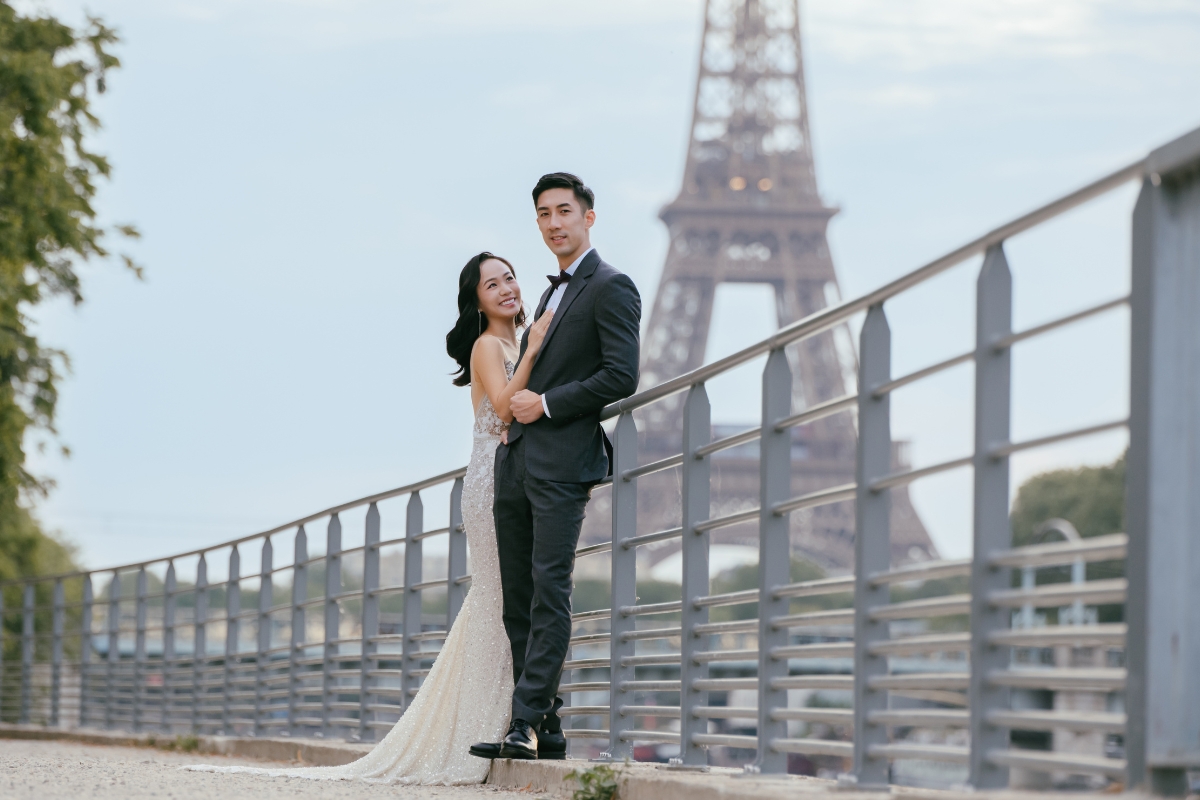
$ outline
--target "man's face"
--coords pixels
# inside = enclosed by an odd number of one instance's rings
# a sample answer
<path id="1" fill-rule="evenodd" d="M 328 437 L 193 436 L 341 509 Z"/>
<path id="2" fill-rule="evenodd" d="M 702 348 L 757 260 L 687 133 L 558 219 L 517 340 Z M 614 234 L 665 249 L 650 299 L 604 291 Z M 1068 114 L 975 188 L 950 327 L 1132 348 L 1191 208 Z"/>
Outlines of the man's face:
<path id="1" fill-rule="evenodd" d="M 572 190 L 565 188 L 553 188 L 545 191 L 539 196 L 536 206 L 537 221 L 545 243 L 556 256 L 569 256 L 577 252 L 589 239 L 588 231 L 595 221 L 595 214 L 593 210 L 583 211 L 580 203 Z"/>

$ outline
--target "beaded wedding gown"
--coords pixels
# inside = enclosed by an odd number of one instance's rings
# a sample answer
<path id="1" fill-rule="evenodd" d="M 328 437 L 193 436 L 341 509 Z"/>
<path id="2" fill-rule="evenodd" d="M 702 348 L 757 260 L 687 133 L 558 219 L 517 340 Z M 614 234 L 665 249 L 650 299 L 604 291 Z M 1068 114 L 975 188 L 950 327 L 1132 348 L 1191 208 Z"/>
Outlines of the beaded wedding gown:
<path id="1" fill-rule="evenodd" d="M 486 778 L 491 762 L 468 754 L 472 743 L 500 741 L 508 727 L 513 687 L 510 644 L 502 621 L 502 594 L 493 511 L 495 450 L 507 425 L 498 418 L 486 394 L 475 414 L 473 450 L 464 481 L 461 503 L 463 520 L 471 556 L 472 580 L 470 589 L 443 646 L 421 688 L 392 730 L 366 755 L 352 763 L 338 767 L 275 768 L 199 765 L 184 768 L 195 771 L 255 774 L 323 780 L 361 780 L 380 783 L 463 785 L 480 783 Z M 510 381 L 515 367 L 506 360 L 506 368 Z"/>

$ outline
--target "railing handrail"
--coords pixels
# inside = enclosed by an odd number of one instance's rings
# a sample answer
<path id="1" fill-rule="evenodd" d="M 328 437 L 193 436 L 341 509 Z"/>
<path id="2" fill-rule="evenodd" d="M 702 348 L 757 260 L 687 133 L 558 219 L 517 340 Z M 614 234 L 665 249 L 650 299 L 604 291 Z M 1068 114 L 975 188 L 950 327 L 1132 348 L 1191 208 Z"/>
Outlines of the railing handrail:
<path id="1" fill-rule="evenodd" d="M 276 534 L 354 508 L 415 492 L 466 476 L 466 466 L 410 484 L 343 503 L 263 531 L 189 551 L 122 565 L 50 575 L 19 578 L 0 581 L 0 587 L 30 583 L 62 580 L 105 572 L 118 572 L 183 558 L 239 545 Z"/>
<path id="2" fill-rule="evenodd" d="M 607 406 L 601 412 L 602 421 L 635 410 L 704 382 L 710 378 L 797 340 L 818 334 L 847 320 L 852 316 L 919 284 L 1005 240 L 1145 174 L 1151 158 L 1147 156 L 996 228 L 960 247 L 858 298 L 825 308 L 786 326 L 767 338 L 742 350 Z M 91 574 L 129 570 L 222 549 L 269 536 L 357 507 L 418 491 L 464 476 L 466 468 L 462 467 L 434 477 L 337 505 L 254 534 L 172 555 L 115 566 L 50 575 L 0 581 L 0 587 L 68 579 Z"/>

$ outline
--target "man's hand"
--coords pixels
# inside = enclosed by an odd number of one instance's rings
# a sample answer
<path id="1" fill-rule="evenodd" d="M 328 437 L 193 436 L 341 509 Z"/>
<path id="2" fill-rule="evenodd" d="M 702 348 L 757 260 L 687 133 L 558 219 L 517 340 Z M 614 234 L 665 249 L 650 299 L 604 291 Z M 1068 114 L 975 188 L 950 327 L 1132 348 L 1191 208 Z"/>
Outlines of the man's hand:
<path id="1" fill-rule="evenodd" d="M 515 393 L 510 402 L 510 408 L 515 419 L 523 424 L 530 424 L 543 416 L 543 408 L 541 395 L 527 390 L 522 390 Z"/>

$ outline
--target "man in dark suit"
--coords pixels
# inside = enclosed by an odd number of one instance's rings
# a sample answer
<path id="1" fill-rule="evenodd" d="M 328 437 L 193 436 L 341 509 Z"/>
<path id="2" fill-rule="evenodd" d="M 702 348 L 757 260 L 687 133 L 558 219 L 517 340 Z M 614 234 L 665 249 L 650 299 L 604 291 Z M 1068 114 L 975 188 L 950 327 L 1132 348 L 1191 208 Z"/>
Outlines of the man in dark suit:
<path id="1" fill-rule="evenodd" d="M 512 649 L 515 686 L 511 726 L 502 743 L 476 745 L 470 751 L 483 757 L 526 758 L 565 758 L 565 741 L 557 713 L 562 704 L 557 691 L 572 628 L 570 599 L 575 552 L 591 488 L 609 474 L 611 448 L 599 421 L 602 408 L 637 391 L 641 302 L 633 281 L 602 260 L 590 243 L 589 233 L 595 219 L 593 193 L 573 174 L 555 173 L 541 177 L 532 193 L 543 240 L 558 259 L 559 271 L 540 300 L 534 319 L 547 312 L 554 315 L 525 390 L 515 393 L 511 403 L 514 421 L 496 455 L 494 508 L 503 591 L 503 619 Z M 527 332 L 520 345 L 523 358 L 527 344 Z"/>

